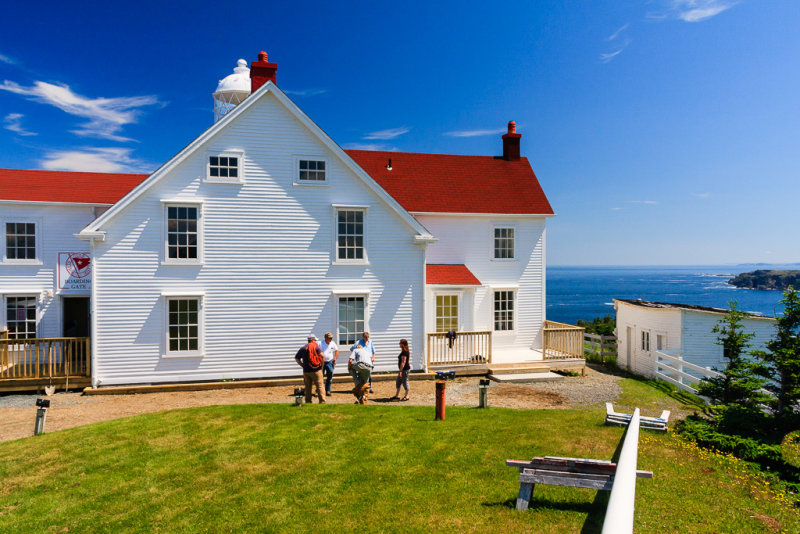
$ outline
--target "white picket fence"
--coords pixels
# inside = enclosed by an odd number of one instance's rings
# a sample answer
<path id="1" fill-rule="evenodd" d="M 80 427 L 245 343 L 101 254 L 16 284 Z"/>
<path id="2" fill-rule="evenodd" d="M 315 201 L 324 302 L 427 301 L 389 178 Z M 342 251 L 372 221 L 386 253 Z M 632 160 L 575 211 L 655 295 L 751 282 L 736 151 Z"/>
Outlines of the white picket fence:
<path id="1" fill-rule="evenodd" d="M 657 378 L 674 385 L 681 389 L 693 394 L 697 396 L 698 392 L 694 386 L 704 377 L 720 377 L 724 375 L 708 368 L 702 367 L 684 360 L 679 351 L 665 351 L 657 351 L 654 353 L 655 375 Z"/>

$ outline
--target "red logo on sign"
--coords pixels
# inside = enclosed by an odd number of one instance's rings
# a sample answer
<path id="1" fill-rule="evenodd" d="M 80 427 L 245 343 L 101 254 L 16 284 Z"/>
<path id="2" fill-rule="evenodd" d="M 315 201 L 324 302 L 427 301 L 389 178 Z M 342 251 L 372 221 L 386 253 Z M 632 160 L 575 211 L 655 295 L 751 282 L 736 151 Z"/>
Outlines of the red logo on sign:
<path id="1" fill-rule="evenodd" d="M 66 269 L 70 276 L 70 277 L 81 278 L 88 276 L 91 272 L 90 258 L 88 254 L 84 253 L 68 253 L 68 257 L 65 262 Z"/>

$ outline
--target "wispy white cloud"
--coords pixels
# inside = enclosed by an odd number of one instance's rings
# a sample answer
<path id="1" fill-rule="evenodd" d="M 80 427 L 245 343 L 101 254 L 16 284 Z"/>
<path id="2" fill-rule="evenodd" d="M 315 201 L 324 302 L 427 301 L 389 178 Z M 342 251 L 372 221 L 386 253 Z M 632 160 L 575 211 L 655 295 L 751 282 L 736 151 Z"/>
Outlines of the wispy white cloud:
<path id="1" fill-rule="evenodd" d="M 465 130 L 461 130 L 444 132 L 443 135 L 453 137 L 472 137 L 494 135 L 505 133 L 508 131 L 504 128 L 499 129 L 485 129 Z"/>
<path id="2" fill-rule="evenodd" d="M 72 132 L 78 135 L 96 137 L 116 141 L 131 141 L 132 139 L 117 135 L 123 126 L 137 122 L 142 107 L 161 104 L 155 96 L 122 97 L 110 98 L 89 98 L 76 94 L 66 85 L 57 85 L 37 80 L 32 87 L 24 87 L 14 82 L 6 80 L 0 85 L 0 89 L 24 96 L 33 101 L 54 106 L 69 114 L 88 119 L 88 121 Z"/>
<path id="3" fill-rule="evenodd" d="M 615 31 L 615 32 L 608 37 L 607 36 L 606 41 L 612 41 L 616 39 L 621 33 L 629 27 L 629 23 L 626 23 Z"/>
<path id="4" fill-rule="evenodd" d="M 630 40 L 627 40 L 622 44 L 615 50 L 611 52 L 607 53 L 600 53 L 600 61 L 603 63 L 607 63 L 613 60 L 617 56 L 625 50 L 630 43 Z"/>
<path id="5" fill-rule="evenodd" d="M 625 209 L 621 207 L 613 207 L 609 209 L 612 211 L 619 211 Z"/>
<path id="6" fill-rule="evenodd" d="M 51 170 L 98 172 L 152 172 L 153 166 L 132 157 L 132 148 L 94 148 L 88 147 L 83 149 L 75 150 L 54 151 L 47 154 L 40 164 L 43 169 Z"/>
<path id="7" fill-rule="evenodd" d="M 394 139 L 410 131 L 410 127 L 403 126 L 396 128 L 388 129 L 372 132 L 363 137 L 363 139 L 370 140 L 387 140 Z"/>
<path id="8" fill-rule="evenodd" d="M 369 143 L 353 142 L 351 143 L 347 143 L 343 145 L 343 149 L 360 150 L 364 150 L 381 151 L 388 150 L 387 145 L 380 143 Z"/>
<path id="9" fill-rule="evenodd" d="M 1 53 L 0 54 L 0 63 L 4 63 L 12 65 L 16 65 L 17 61 L 10 57 Z"/>
<path id="10" fill-rule="evenodd" d="M 712 195 L 708 192 L 703 192 L 705 193 L 692 193 L 693 196 L 700 198 L 708 198 Z"/>
<path id="11" fill-rule="evenodd" d="M 650 205 L 657 205 L 658 203 L 657 201 L 649 200 L 632 200 L 628 202 L 635 204 Z"/>
<path id="12" fill-rule="evenodd" d="M 21 136 L 34 136 L 38 134 L 36 133 L 25 130 L 21 123 L 21 119 L 25 116 L 23 114 L 17 113 L 10 113 L 3 119 L 4 126 L 2 126 L 6 129 L 16 133 Z"/>
<path id="13" fill-rule="evenodd" d="M 677 19 L 687 22 L 700 22 L 713 17 L 729 9 L 739 3 L 740 0 L 669 0 L 666 8 L 662 11 L 647 14 L 647 18 L 656 20 Z"/>
<path id="14" fill-rule="evenodd" d="M 285 89 L 283 90 L 286 94 L 291 95 L 303 97 L 308 97 L 315 96 L 327 93 L 327 89 L 317 88 L 312 88 L 308 89 L 296 90 Z"/>

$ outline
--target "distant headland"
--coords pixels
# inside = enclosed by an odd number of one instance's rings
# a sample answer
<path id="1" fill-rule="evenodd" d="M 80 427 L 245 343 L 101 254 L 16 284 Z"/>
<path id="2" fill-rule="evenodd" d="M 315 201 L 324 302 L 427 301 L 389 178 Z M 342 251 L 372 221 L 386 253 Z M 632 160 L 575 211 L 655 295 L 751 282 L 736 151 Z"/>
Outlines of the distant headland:
<path id="1" fill-rule="evenodd" d="M 800 289 L 800 270 L 756 270 L 742 273 L 728 280 L 728 283 L 737 287 L 764 290 L 786 290 L 790 285 Z"/>

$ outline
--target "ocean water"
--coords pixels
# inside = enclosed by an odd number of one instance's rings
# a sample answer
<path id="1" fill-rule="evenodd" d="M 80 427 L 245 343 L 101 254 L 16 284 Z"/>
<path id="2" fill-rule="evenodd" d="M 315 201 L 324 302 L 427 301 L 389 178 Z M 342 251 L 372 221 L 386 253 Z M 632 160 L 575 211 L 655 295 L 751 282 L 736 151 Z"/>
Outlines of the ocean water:
<path id="1" fill-rule="evenodd" d="M 574 325 L 578 319 L 587 320 L 608 314 L 614 315 L 613 298 L 633 299 L 726 308 L 731 300 L 737 300 L 740 309 L 772 317 L 784 311 L 779 302 L 783 292 L 746 289 L 737 288 L 726 283 L 730 276 L 760 268 L 771 268 L 771 266 L 711 266 L 621 267 L 574 267 L 560 266 L 547 268 L 547 319 Z"/>

